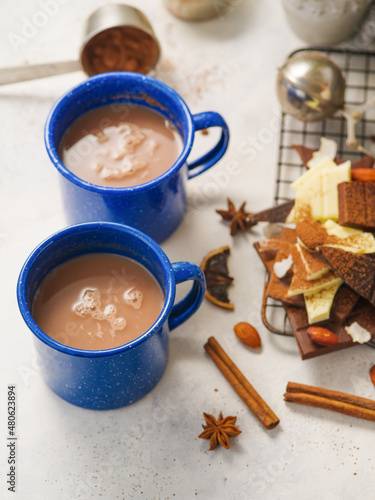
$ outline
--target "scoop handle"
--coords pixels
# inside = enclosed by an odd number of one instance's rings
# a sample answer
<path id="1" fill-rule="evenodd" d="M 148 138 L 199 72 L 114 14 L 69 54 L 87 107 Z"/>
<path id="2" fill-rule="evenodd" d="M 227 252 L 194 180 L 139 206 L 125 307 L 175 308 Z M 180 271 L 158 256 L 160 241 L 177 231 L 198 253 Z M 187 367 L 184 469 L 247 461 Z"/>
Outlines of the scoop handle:
<path id="1" fill-rule="evenodd" d="M 52 63 L 46 63 L 28 66 L 28 65 L 4 68 L 0 69 L 0 85 L 8 84 L 37 79 L 40 78 L 68 73 L 77 71 L 81 69 L 80 61 L 76 60 L 77 61 L 64 61 Z"/>
<path id="2" fill-rule="evenodd" d="M 360 144 L 357 139 L 356 132 L 356 126 L 362 118 L 363 113 L 370 109 L 373 109 L 375 106 L 375 98 L 373 98 L 368 101 L 360 105 L 352 107 L 345 107 L 339 110 L 336 114 L 337 116 L 341 116 L 345 118 L 347 122 L 347 134 L 346 145 L 351 148 L 358 151 L 375 158 L 375 152 L 367 149 Z"/>

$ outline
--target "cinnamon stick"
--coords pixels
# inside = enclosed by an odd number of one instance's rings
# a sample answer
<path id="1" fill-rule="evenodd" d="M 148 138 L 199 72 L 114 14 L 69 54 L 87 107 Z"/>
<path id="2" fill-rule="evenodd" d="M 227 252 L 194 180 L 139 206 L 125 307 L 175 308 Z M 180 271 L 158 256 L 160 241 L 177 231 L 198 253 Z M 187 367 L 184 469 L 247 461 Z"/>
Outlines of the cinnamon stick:
<path id="1" fill-rule="evenodd" d="M 366 420 L 375 421 L 375 401 L 344 393 L 327 389 L 290 382 L 287 385 L 287 392 L 283 395 L 286 401 L 329 410 Z"/>
<path id="2" fill-rule="evenodd" d="M 369 409 L 375 411 L 375 401 L 365 398 L 341 392 L 307 385 L 290 382 L 287 385 L 287 393 L 305 392 L 303 393 L 319 396 L 344 402 L 350 404 Z"/>
<path id="3" fill-rule="evenodd" d="M 267 429 L 271 429 L 278 425 L 279 419 L 257 392 L 243 374 L 228 356 L 214 337 L 210 337 L 204 347 L 208 354 L 233 388 L 253 413 Z"/>

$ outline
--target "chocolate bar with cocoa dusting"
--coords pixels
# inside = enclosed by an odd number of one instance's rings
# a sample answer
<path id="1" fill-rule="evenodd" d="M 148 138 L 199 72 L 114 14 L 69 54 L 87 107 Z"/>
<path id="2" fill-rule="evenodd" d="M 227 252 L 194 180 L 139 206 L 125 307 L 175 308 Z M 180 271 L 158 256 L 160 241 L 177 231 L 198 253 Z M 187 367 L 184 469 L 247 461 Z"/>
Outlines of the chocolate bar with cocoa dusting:
<path id="1" fill-rule="evenodd" d="M 267 288 L 267 297 L 274 299 L 279 300 L 285 305 L 289 305 L 300 308 L 305 308 L 304 298 L 302 294 L 290 297 L 287 296 L 289 290 L 290 280 L 279 279 L 273 272 L 271 272 Z"/>
<path id="2" fill-rule="evenodd" d="M 291 252 L 291 248 L 296 242 L 296 235 L 294 230 L 289 228 L 285 227 L 279 235 L 254 243 L 254 247 L 270 275 L 267 287 L 267 296 L 280 301 L 285 304 L 294 305 L 295 307 L 304 308 L 304 300 L 302 295 L 298 295 L 294 297 L 287 297 L 289 287 L 292 275 L 291 271 L 284 279 L 279 279 L 274 272 L 274 264 L 288 257 Z"/>
<path id="3" fill-rule="evenodd" d="M 270 273 L 270 276 L 267 288 L 267 296 L 274 299 L 279 300 L 284 304 L 289 305 L 293 305 L 296 307 L 304 308 L 305 306 L 304 299 L 302 295 L 297 295 L 292 297 L 288 297 L 288 293 L 293 275 L 293 271 L 291 269 L 287 271 L 286 275 L 284 277 L 280 278 L 276 275 L 273 268 Z M 281 262 L 286 259 L 287 259 L 290 254 L 289 251 L 287 254 L 280 250 L 279 250 L 275 258 L 275 262 Z"/>
<path id="4" fill-rule="evenodd" d="M 295 244 L 297 240 L 295 230 L 284 226 L 281 233 L 270 238 L 264 239 L 258 242 L 253 245 L 266 268 L 270 273 L 273 271 L 273 267 L 276 257 L 278 251 L 281 250 L 287 255 L 290 253 L 290 245 Z"/>
<path id="5" fill-rule="evenodd" d="M 375 254 L 361 254 L 349 252 L 342 249 L 322 245 L 321 250 L 328 262 L 345 283 L 361 296 L 368 300 L 373 305 L 375 305 Z"/>
<path id="6" fill-rule="evenodd" d="M 360 229 L 366 231 L 375 232 L 375 184 L 367 182 L 343 182 L 338 185 L 339 219 L 339 225 Z"/>

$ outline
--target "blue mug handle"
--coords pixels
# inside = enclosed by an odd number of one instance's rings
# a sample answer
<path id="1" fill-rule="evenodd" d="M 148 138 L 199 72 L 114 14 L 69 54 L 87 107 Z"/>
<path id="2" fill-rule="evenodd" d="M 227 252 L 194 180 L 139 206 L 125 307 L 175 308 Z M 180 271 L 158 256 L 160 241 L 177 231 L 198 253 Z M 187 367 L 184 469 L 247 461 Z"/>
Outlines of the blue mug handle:
<path id="1" fill-rule="evenodd" d="M 192 116 L 195 131 L 217 126 L 222 129 L 221 136 L 217 144 L 207 153 L 193 162 L 191 163 L 187 163 L 188 171 L 188 178 L 190 179 L 199 175 L 217 163 L 224 154 L 227 149 L 229 141 L 229 130 L 225 121 L 221 115 L 215 112 L 208 111 L 196 114 Z"/>
<path id="2" fill-rule="evenodd" d="M 172 264 L 176 284 L 191 280 L 194 281 L 193 286 L 185 298 L 173 306 L 168 322 L 169 322 L 169 329 L 172 330 L 184 322 L 195 313 L 203 301 L 206 289 L 205 280 L 203 272 L 197 265 L 189 262 L 177 262 Z"/>

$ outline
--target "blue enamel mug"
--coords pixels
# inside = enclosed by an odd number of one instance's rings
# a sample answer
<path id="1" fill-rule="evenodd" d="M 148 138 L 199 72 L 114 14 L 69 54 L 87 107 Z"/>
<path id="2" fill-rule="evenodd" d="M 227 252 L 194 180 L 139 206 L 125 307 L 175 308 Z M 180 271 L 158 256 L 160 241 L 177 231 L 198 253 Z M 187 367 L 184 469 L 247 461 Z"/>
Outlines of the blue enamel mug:
<path id="1" fill-rule="evenodd" d="M 101 410 L 113 409 L 131 404 L 144 396 L 158 383 L 166 368 L 168 357 L 169 332 L 185 321 L 197 311 L 204 297 L 205 289 L 204 275 L 197 265 L 187 262 L 171 263 L 166 255 L 156 242 L 138 230 L 124 225 L 102 222 L 80 224 L 68 227 L 51 236 L 34 249 L 26 261 L 20 273 L 17 286 L 17 296 L 20 311 L 26 324 L 34 335 L 35 344 L 43 378 L 51 389 L 62 398 L 71 403 L 85 408 Z M 150 271 L 162 288 L 165 298 L 164 305 L 159 316 L 153 325 L 138 338 L 121 346 L 103 350 L 85 350 L 67 346 L 53 339 L 38 327 L 32 316 L 32 306 L 35 293 L 42 280 L 57 266 L 72 258 L 95 252 L 120 254 L 136 261 Z M 176 284 L 192 280 L 192 288 L 181 301 L 175 304 Z"/>
<path id="2" fill-rule="evenodd" d="M 205 112 L 192 115 L 183 99 L 169 86 L 154 78 L 136 73 L 114 72 L 93 76 L 66 93 L 55 103 L 48 116 L 45 128 L 45 143 L 50 159 L 60 174 L 61 187 L 66 215 L 69 224 L 92 221 L 107 221 L 125 224 L 141 230 L 160 243 L 170 236 L 177 228 L 183 219 L 186 209 L 186 180 L 195 177 L 213 166 L 223 155 L 227 149 L 229 138 L 228 128 L 223 118 L 217 112 Z M 160 113 L 172 122 L 181 136 L 183 144 L 182 152 L 176 161 L 165 173 L 150 181 L 136 186 L 119 188 L 99 186 L 83 180 L 72 173 L 61 161 L 58 150 L 63 134 L 80 115 L 94 108 L 104 105 L 115 105 L 119 103 L 126 103 L 130 106 L 139 105 L 150 108 Z M 188 158 L 193 145 L 195 132 L 210 127 L 221 127 L 221 135 L 216 145 L 199 159 L 189 163 Z"/>

